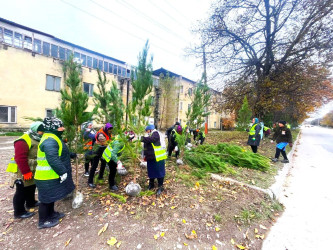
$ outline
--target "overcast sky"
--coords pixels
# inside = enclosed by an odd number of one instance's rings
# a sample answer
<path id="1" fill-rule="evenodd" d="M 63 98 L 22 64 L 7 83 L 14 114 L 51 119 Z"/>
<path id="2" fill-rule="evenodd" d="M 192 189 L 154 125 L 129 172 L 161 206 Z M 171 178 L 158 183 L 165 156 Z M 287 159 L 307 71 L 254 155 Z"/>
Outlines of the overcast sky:
<path id="1" fill-rule="evenodd" d="M 126 62 L 132 65 L 137 65 L 137 56 L 142 50 L 147 39 L 150 41 L 150 52 L 154 57 L 153 66 L 155 70 L 161 67 L 195 81 L 199 79 L 202 73 L 202 67 L 195 67 L 202 62 L 193 58 L 186 57 L 185 48 L 199 42 L 200 38 L 194 36 L 190 31 L 197 21 L 206 17 L 212 0 L 138 0 L 134 1 L 126 0 L 34 0 L 27 1 L 21 0 L 0 0 L 0 17 L 52 35 L 67 41 L 107 55 Z"/>

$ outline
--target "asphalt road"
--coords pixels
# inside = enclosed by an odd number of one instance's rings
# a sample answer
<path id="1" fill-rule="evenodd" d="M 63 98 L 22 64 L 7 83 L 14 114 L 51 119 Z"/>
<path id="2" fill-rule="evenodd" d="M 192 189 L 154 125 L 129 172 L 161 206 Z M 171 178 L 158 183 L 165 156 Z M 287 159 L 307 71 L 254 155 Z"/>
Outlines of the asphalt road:
<path id="1" fill-rule="evenodd" d="M 302 128 L 302 134 L 299 145 L 297 145 L 296 151 L 292 161 L 292 166 L 284 184 L 284 190 L 279 200 L 285 205 L 285 211 L 272 228 L 264 242 L 262 250 L 320 250 L 333 249 L 333 243 L 332 239 L 333 229 L 333 139 L 333 129 L 329 129 L 317 127 Z"/>

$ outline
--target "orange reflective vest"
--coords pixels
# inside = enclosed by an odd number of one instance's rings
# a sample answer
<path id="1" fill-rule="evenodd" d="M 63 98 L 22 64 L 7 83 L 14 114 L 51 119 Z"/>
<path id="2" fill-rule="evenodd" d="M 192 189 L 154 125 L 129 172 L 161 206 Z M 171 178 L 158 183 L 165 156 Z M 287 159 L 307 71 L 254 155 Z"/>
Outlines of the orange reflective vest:
<path id="1" fill-rule="evenodd" d="M 102 133 L 106 138 L 107 143 L 109 143 L 110 139 L 111 141 L 111 135 L 110 137 L 104 132 L 103 127 L 99 130 L 98 131 L 95 136 L 96 141 L 98 141 L 98 138 L 97 140 L 99 133 Z"/>

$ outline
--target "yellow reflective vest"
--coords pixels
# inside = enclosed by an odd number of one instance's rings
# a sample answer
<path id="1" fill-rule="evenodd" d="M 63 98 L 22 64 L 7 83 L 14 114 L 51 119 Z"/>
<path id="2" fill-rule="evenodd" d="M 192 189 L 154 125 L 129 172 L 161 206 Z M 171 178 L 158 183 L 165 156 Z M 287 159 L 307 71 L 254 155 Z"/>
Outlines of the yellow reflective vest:
<path id="1" fill-rule="evenodd" d="M 112 154 L 112 149 L 113 151 L 112 144 L 114 142 L 110 143 L 109 144 L 105 150 L 104 151 L 102 156 L 103 158 L 106 162 L 110 162 Z M 125 145 L 124 145 L 121 150 L 120 150 L 116 153 L 119 153 L 123 151 L 125 147 Z"/>
<path id="2" fill-rule="evenodd" d="M 167 159 L 167 157 L 166 150 L 160 146 L 155 146 L 152 142 L 152 145 L 153 147 L 156 160 L 156 162 L 160 162 L 159 161 Z"/>
<path id="3" fill-rule="evenodd" d="M 255 128 L 258 124 L 259 123 L 255 124 L 251 127 L 251 128 L 249 132 L 249 135 L 255 135 L 256 131 Z"/>
<path id="4" fill-rule="evenodd" d="M 51 138 L 57 141 L 59 148 L 58 154 L 60 158 L 62 151 L 62 143 L 60 139 L 55 135 L 50 133 L 45 133 L 41 139 L 41 140 L 38 146 L 37 157 L 37 165 L 35 175 L 35 179 L 38 180 L 43 180 L 58 179 L 59 175 L 53 170 L 46 159 L 46 157 L 45 152 L 40 151 L 40 146 L 46 139 Z"/>
<path id="5" fill-rule="evenodd" d="M 6 172 L 10 172 L 15 173 L 17 172 L 18 168 L 17 164 L 15 160 L 15 154 L 11 159 L 7 167 Z M 30 151 L 31 145 L 31 139 L 29 135 L 27 134 L 23 134 L 21 137 L 14 141 L 14 143 L 19 140 L 23 139 L 27 144 L 29 148 Z"/>

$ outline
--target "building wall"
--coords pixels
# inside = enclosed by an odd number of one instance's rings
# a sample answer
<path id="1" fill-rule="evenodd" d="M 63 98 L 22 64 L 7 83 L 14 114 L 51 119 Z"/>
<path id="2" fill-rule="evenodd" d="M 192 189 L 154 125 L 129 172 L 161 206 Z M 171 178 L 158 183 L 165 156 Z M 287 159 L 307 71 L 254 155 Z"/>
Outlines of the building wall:
<path id="1" fill-rule="evenodd" d="M 33 56 L 31 52 L 8 46 L 5 50 L 3 46 L 0 46 L 0 86 L 3 91 L 0 97 L 0 105 L 7 106 L 16 106 L 16 123 L 0 123 L 0 128 L 27 128 L 31 124 L 31 120 L 25 120 L 24 117 L 39 117 L 44 118 L 46 115 L 46 109 L 55 109 L 60 106 L 60 92 L 46 90 L 46 74 L 61 78 L 61 90 L 64 86 L 64 75 L 62 70 L 62 66 L 59 60 L 37 54 Z M 98 78 L 97 70 L 94 69 L 82 68 L 82 78 L 83 82 L 94 84 L 93 88 L 95 92 L 99 92 L 96 85 Z M 106 76 L 110 83 L 108 87 L 110 88 L 112 80 L 115 80 L 119 86 L 117 79 L 113 74 L 106 73 Z M 88 112 L 94 108 L 93 98 L 89 96 L 89 105 Z M 124 92 L 126 94 L 127 88 L 125 85 Z M 127 95 L 123 95 L 124 100 Z"/>

